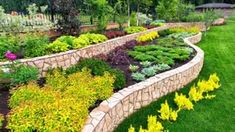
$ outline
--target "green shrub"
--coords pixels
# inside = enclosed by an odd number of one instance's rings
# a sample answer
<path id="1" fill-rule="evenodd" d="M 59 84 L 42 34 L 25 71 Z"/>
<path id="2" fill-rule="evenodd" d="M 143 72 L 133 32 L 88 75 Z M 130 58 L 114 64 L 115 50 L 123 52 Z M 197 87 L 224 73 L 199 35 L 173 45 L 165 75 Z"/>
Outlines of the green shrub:
<path id="1" fill-rule="evenodd" d="M 92 76 L 89 70 L 83 68 L 82 72 L 79 72 L 69 75 L 68 76 L 64 83 L 69 84 L 63 89 L 58 89 L 54 87 L 54 83 L 46 84 L 43 88 L 39 88 L 36 83 L 30 83 L 27 85 L 22 86 L 15 90 L 11 91 L 12 96 L 9 103 L 12 109 L 7 119 L 8 123 L 7 128 L 13 131 L 19 132 L 26 131 L 58 131 L 62 132 L 73 131 L 81 131 L 87 119 L 89 107 L 93 106 L 96 100 L 104 100 L 112 95 L 114 78 L 108 73 L 106 73 L 102 76 Z M 52 82 L 55 77 L 55 83 L 63 76 L 61 72 L 55 71 L 51 74 Z"/>
<path id="2" fill-rule="evenodd" d="M 5 73 L 5 77 L 11 79 L 11 84 L 13 85 L 24 84 L 30 81 L 37 80 L 38 78 L 39 72 L 37 68 L 29 66 L 24 65 L 21 65 L 13 67 L 12 72 L 8 73 Z"/>
<path id="3" fill-rule="evenodd" d="M 136 12 L 132 12 L 130 18 L 130 26 L 137 26 L 137 16 Z"/>
<path id="4" fill-rule="evenodd" d="M 158 40 L 158 45 L 153 45 L 139 46 L 135 46 L 134 50 L 133 51 L 129 51 L 128 54 L 130 56 L 136 60 L 144 62 L 145 61 L 153 62 L 153 63 L 157 64 L 161 64 L 174 65 L 175 63 L 175 61 L 184 61 L 189 59 L 191 54 L 193 53 L 193 49 L 186 46 L 182 39 L 177 39 L 169 37 L 165 38 L 163 38 Z M 148 65 L 146 66 L 142 64 L 144 67 L 148 67 Z"/>
<path id="5" fill-rule="evenodd" d="M 49 51 L 50 52 L 55 53 L 64 52 L 68 50 L 69 50 L 69 44 L 65 43 L 67 42 L 62 42 L 58 40 L 55 41 L 47 46 L 47 48 Z"/>
<path id="6" fill-rule="evenodd" d="M 169 31 L 171 30 L 167 29 L 165 30 L 158 31 L 158 34 L 161 36 L 159 37 L 164 37 L 172 33 Z"/>
<path id="7" fill-rule="evenodd" d="M 126 81 L 125 76 L 123 72 L 117 69 L 114 69 L 109 66 L 109 64 L 101 60 L 95 59 L 86 59 L 82 60 L 77 64 L 76 65 L 69 68 L 65 71 L 68 74 L 74 73 L 75 72 L 80 71 L 84 68 L 92 69 L 91 70 L 92 75 L 96 75 L 99 76 L 104 75 L 105 72 L 108 72 L 115 77 L 114 87 L 117 89 L 120 89 L 124 87 L 126 83 Z"/>
<path id="8" fill-rule="evenodd" d="M 188 22 L 200 22 L 204 20 L 204 14 L 202 13 L 196 12 L 192 12 L 190 13 L 186 16 L 183 17 L 183 21 Z"/>
<path id="9" fill-rule="evenodd" d="M 129 34 L 131 34 L 141 32 L 147 30 L 146 28 L 139 26 L 131 26 L 133 27 L 128 27 L 124 29 L 125 32 Z"/>
<path id="10" fill-rule="evenodd" d="M 73 40 L 76 38 L 72 36 L 62 36 L 57 39 L 57 40 L 61 42 L 66 43 L 71 46 L 73 46 Z"/>
<path id="11" fill-rule="evenodd" d="M 78 37 L 79 38 L 74 39 L 73 44 L 73 48 L 75 49 L 82 48 L 89 45 L 94 44 L 100 43 L 105 41 L 109 39 L 106 37 L 107 36 L 101 34 L 87 33 L 88 34 L 83 34 Z"/>
<path id="12" fill-rule="evenodd" d="M 1 113 L 0 115 L 0 128 L 2 128 L 4 119 L 4 117 Z"/>
<path id="13" fill-rule="evenodd" d="M 15 37 L 11 35 L 1 35 L 0 38 L 0 59 L 4 59 L 5 58 L 4 56 L 5 54 L 8 50 L 14 53 L 18 52 L 19 50 L 19 42 L 17 38 L 18 37 Z"/>
<path id="14" fill-rule="evenodd" d="M 48 53 L 46 51 L 47 46 L 49 43 L 49 39 L 48 37 L 44 35 L 43 37 L 43 35 L 35 34 L 29 34 L 24 38 L 23 42 L 24 56 L 27 57 L 33 57 L 42 56 Z"/>

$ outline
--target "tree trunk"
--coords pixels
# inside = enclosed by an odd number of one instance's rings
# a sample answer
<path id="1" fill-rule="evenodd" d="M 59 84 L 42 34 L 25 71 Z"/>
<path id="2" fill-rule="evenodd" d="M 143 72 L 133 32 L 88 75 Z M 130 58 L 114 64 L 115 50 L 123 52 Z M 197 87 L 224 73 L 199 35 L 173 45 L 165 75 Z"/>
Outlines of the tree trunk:
<path id="1" fill-rule="evenodd" d="M 130 27 L 130 0 L 127 0 L 128 8 L 128 27 Z"/>

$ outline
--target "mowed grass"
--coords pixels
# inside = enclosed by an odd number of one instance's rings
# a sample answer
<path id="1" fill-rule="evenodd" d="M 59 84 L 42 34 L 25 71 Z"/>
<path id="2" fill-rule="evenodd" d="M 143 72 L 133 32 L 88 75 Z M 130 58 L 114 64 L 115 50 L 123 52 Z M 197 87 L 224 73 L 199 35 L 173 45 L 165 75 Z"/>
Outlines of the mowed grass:
<path id="1" fill-rule="evenodd" d="M 235 132 L 235 20 L 229 20 L 227 25 L 223 26 L 213 27 L 211 29 L 203 39 L 198 45 L 205 53 L 205 63 L 202 71 L 197 79 L 186 87 L 179 91 L 186 94 L 189 90 L 189 87 L 196 83 L 200 79 L 207 79 L 211 73 L 217 73 L 221 80 L 221 88 L 212 94 L 216 94 L 216 98 L 212 100 L 203 100 L 194 105 L 194 110 L 188 111 L 181 111 L 178 118 L 176 122 L 163 122 L 163 127 L 171 132 Z M 142 125 L 145 129 L 147 125 L 147 115 L 157 115 L 160 108 L 160 104 L 167 100 L 172 107 L 177 108 L 173 102 L 174 94 L 169 94 L 155 102 L 131 115 L 131 116 L 122 122 L 115 131 L 118 132 L 127 132 L 130 125 L 135 126 L 133 127 L 138 128 Z"/>

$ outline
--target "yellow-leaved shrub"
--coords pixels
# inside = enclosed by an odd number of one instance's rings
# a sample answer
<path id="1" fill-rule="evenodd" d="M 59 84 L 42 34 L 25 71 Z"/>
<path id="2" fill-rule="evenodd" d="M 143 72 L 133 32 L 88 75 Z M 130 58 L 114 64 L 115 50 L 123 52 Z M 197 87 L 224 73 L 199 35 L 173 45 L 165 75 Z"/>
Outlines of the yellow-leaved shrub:
<path id="1" fill-rule="evenodd" d="M 193 109 L 193 104 L 190 100 L 190 99 L 186 97 L 186 96 L 181 93 L 180 95 L 176 92 L 174 100 L 177 105 L 179 110 L 184 109 L 189 110 Z"/>
<path id="2" fill-rule="evenodd" d="M 0 115 L 0 128 L 2 128 L 3 124 L 4 117 L 1 113 Z"/>
<path id="3" fill-rule="evenodd" d="M 157 116 L 153 116 L 152 115 L 148 116 L 148 123 L 147 127 L 148 127 L 147 129 L 143 129 L 141 125 L 140 128 L 139 132 L 162 132 L 164 131 L 164 127 L 162 125 L 158 120 L 157 122 Z M 135 132 L 135 128 L 134 128 L 131 126 L 128 130 L 128 132 Z"/>
<path id="4" fill-rule="evenodd" d="M 159 37 L 159 36 L 158 32 L 154 31 L 155 32 L 152 32 L 142 35 L 136 38 L 138 39 L 135 39 L 139 42 L 146 42 L 151 41 Z"/>
<path id="5" fill-rule="evenodd" d="M 7 128 L 11 130 L 16 132 L 29 131 L 35 131 L 42 132 L 46 131 L 51 132 L 57 132 L 80 131 L 84 125 L 88 115 L 88 109 L 95 104 L 96 100 L 103 100 L 108 98 L 112 93 L 113 89 L 114 77 L 107 73 L 102 76 L 91 76 L 90 70 L 84 69 L 82 71 L 70 75 L 66 77 L 61 72 L 57 71 L 54 72 L 50 75 L 48 75 L 47 83 L 44 87 L 40 88 L 36 83 L 32 82 L 27 85 L 22 86 L 15 90 L 11 91 L 12 95 L 10 101 L 10 105 L 12 109 L 8 117 L 8 123 Z"/>
<path id="6" fill-rule="evenodd" d="M 166 100 L 164 104 L 161 104 L 161 108 L 158 112 L 160 113 L 160 118 L 163 120 L 167 120 L 176 121 L 176 120 L 178 116 L 178 115 L 177 111 L 175 111 L 171 108 L 169 106 L 167 100 Z"/>
<path id="7" fill-rule="evenodd" d="M 212 74 L 206 82 L 206 80 L 198 81 L 197 86 L 195 86 L 191 87 L 190 91 L 189 92 L 189 97 L 191 101 L 197 102 L 203 99 L 211 99 L 215 98 L 215 95 L 209 95 L 208 93 L 213 91 L 219 88 L 220 88 L 221 85 L 219 83 L 220 80 L 218 76 L 216 75 L 218 74 Z"/>
<path id="8" fill-rule="evenodd" d="M 194 27 L 179 27 L 171 28 L 168 30 L 172 33 L 179 33 L 183 32 L 194 33 L 199 33 L 200 32 L 200 28 L 196 26 L 192 26 Z"/>

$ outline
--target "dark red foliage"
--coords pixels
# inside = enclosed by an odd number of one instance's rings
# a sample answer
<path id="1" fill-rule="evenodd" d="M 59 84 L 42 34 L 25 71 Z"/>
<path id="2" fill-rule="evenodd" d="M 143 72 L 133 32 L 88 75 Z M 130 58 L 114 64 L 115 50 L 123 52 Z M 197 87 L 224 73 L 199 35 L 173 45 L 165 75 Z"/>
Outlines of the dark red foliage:
<path id="1" fill-rule="evenodd" d="M 95 58 L 105 61 L 109 60 L 108 59 L 108 56 L 105 54 L 100 54 L 96 56 L 95 57 Z"/>
<path id="2" fill-rule="evenodd" d="M 149 25 L 145 25 L 147 26 L 143 26 L 148 29 L 156 28 L 158 26 Z"/>
<path id="3" fill-rule="evenodd" d="M 104 35 L 109 39 L 110 39 L 123 36 L 127 34 L 123 31 L 107 31 L 103 33 L 105 34 Z"/>
<path id="4" fill-rule="evenodd" d="M 133 40 L 126 42 L 125 46 L 124 44 L 125 48 L 129 49 L 133 49 L 137 44 L 138 42 L 136 40 Z"/>
<path id="5" fill-rule="evenodd" d="M 110 63 L 114 65 L 125 64 L 130 64 L 129 59 L 129 57 L 127 51 L 126 51 L 121 47 L 119 47 L 110 52 L 109 56 L 108 54 L 108 59 Z"/>

